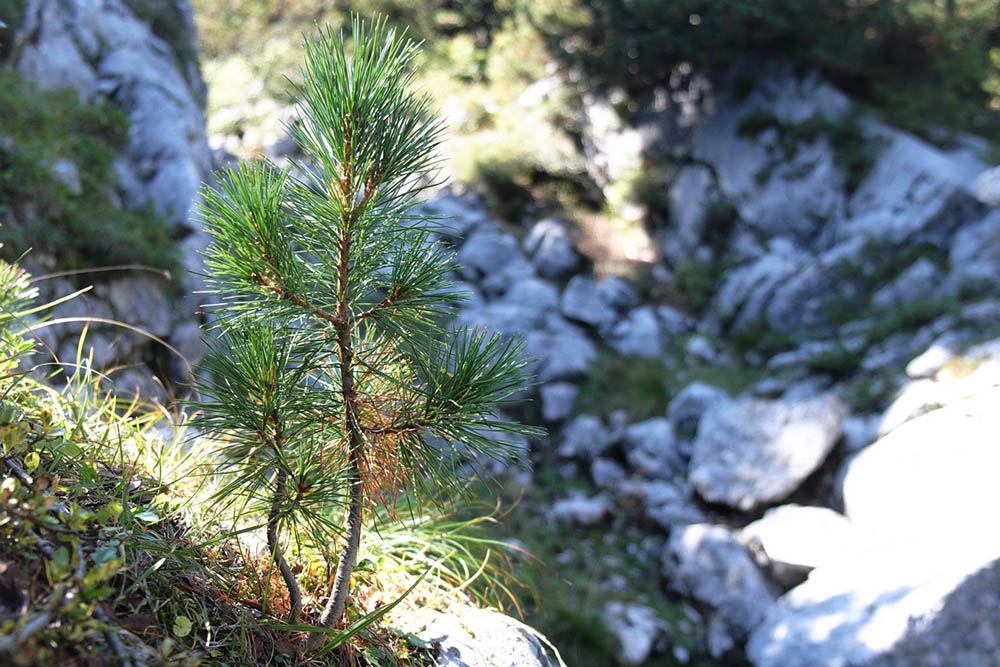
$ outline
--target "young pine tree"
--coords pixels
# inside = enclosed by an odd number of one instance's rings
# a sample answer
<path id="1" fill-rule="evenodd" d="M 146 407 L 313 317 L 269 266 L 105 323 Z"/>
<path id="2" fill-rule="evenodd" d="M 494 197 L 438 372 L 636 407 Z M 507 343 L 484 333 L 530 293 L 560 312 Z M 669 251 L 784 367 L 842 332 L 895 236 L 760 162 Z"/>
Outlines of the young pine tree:
<path id="1" fill-rule="evenodd" d="M 495 408 L 526 382 L 520 344 L 474 332 L 450 332 L 440 326 L 459 297 L 448 277 L 454 267 L 452 254 L 432 238 L 436 222 L 414 212 L 415 199 L 432 175 L 442 127 L 430 114 L 428 97 L 413 93 L 410 67 L 416 46 L 378 20 L 368 25 L 355 19 L 351 44 L 328 31 L 306 44 L 306 61 L 298 91 L 303 114 L 291 132 L 307 159 L 293 173 L 265 160 L 246 163 L 220 177 L 220 190 L 205 189 L 202 215 L 213 240 L 206 253 L 206 267 L 218 317 L 202 381 L 204 425 L 221 440 L 220 471 L 228 475 L 217 499 L 265 517 L 269 552 L 287 587 L 291 603 L 289 622 L 300 622 L 302 595 L 283 546 L 292 537 L 339 553 L 327 600 L 315 622 L 329 628 L 344 614 L 367 507 L 376 503 L 391 507 L 401 494 L 433 495 L 463 487 L 469 462 L 487 457 L 509 461 L 516 453 L 501 434 L 530 433 L 532 429 L 499 419 Z"/>

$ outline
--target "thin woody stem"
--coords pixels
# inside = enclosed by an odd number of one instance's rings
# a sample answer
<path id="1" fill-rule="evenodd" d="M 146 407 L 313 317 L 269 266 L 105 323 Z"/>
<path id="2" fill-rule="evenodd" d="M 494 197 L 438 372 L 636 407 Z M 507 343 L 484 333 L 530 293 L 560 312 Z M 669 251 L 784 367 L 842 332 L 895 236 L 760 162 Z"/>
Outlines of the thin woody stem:
<path id="1" fill-rule="evenodd" d="M 301 612 L 301 592 L 297 581 L 282 551 L 278 538 L 278 531 L 281 514 L 281 507 L 286 488 L 287 472 L 280 466 L 276 473 L 276 481 L 270 510 L 267 522 L 267 543 L 272 559 L 278 568 L 289 592 L 290 608 L 288 619 L 290 623 L 297 623 Z M 272 447 L 279 456 L 282 448 L 284 439 L 281 421 L 275 411 L 270 417 L 274 427 L 274 433 L 271 442 Z"/>
<path id="2" fill-rule="evenodd" d="M 320 627 L 329 627 L 338 622 L 343 615 L 349 594 L 350 581 L 360 547 L 364 493 L 362 474 L 364 467 L 364 441 L 359 422 L 359 408 L 355 386 L 353 333 L 356 323 L 350 312 L 350 259 L 353 225 L 364 201 L 356 207 L 351 206 L 354 200 L 353 183 L 354 176 L 351 160 L 351 120 L 349 115 L 344 118 L 345 132 L 345 162 L 342 182 L 346 187 L 343 193 L 346 214 L 338 248 L 338 317 L 340 321 L 335 327 L 340 359 L 341 392 L 344 409 L 344 429 L 348 436 L 348 469 L 350 496 L 345 544 L 342 549 L 328 601 L 319 619 Z M 307 648 L 312 649 L 324 640 L 325 634 L 316 633 L 310 638 Z"/>

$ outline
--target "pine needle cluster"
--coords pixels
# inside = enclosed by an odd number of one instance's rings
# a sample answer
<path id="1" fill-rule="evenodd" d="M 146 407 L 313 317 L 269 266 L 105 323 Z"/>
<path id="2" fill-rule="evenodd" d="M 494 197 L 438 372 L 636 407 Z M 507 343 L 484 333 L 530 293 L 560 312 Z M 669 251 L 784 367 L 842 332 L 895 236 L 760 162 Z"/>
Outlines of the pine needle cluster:
<path id="1" fill-rule="evenodd" d="M 328 30 L 308 42 L 299 93 L 301 120 L 290 129 L 305 159 L 288 170 L 262 158 L 221 174 L 219 190 L 205 189 L 202 214 L 212 241 L 206 253 L 207 273 L 217 315 L 202 376 L 202 426 L 221 441 L 220 471 L 229 479 L 216 499 L 266 516 L 268 547 L 292 600 L 288 622 L 299 623 L 303 613 L 302 594 L 281 539 L 292 535 L 319 545 L 337 544 L 336 569 L 318 625 L 330 628 L 343 616 L 361 537 L 364 513 L 376 506 L 391 509 L 402 493 L 428 498 L 462 489 L 468 481 L 469 465 L 487 458 L 512 462 L 519 452 L 504 435 L 533 433 L 532 429 L 503 419 L 496 406 L 522 388 L 527 379 L 520 342 L 472 331 L 450 331 L 444 324 L 461 294 L 450 278 L 455 268 L 453 254 L 434 238 L 444 225 L 417 212 L 419 195 L 434 178 L 443 125 L 432 115 L 428 97 L 414 92 L 411 65 L 418 46 L 377 20 L 370 24 L 354 19 L 352 40 Z"/>

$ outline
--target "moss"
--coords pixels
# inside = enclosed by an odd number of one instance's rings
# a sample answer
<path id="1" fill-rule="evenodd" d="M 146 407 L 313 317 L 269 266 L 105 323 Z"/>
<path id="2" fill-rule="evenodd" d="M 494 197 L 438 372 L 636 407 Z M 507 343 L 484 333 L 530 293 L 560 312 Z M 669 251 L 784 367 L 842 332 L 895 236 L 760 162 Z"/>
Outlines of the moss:
<path id="1" fill-rule="evenodd" d="M 123 112 L 107 104 L 82 104 L 75 90 L 39 90 L 12 71 L 4 70 L 0 72 L 0 118 L 4 118 L 3 131 L 8 139 L 0 145 L 0 214 L 6 219 L 4 257 L 14 257 L 30 247 L 51 254 L 63 268 L 128 263 L 145 263 L 169 269 L 176 263 L 176 253 L 165 224 L 151 211 L 133 212 L 114 206 L 111 185 L 115 180 L 111 163 L 128 142 L 128 121 Z M 81 187 L 78 195 L 51 174 L 51 167 L 59 159 L 69 159 L 77 169 Z"/>
<path id="2" fill-rule="evenodd" d="M 610 350 L 601 350 L 591 365 L 591 372 L 581 386 L 576 403 L 576 411 L 581 414 L 607 415 L 617 410 L 626 410 L 632 420 L 639 420 L 662 414 L 670 398 L 668 380 L 674 371 L 661 359 L 649 359 L 637 364 L 635 359 L 624 357 Z"/>
<path id="3" fill-rule="evenodd" d="M 714 263 L 697 257 L 692 257 L 677 266 L 674 271 L 674 276 L 677 284 L 686 298 L 689 306 L 697 313 L 701 313 L 706 309 L 717 289 L 720 273 Z"/>

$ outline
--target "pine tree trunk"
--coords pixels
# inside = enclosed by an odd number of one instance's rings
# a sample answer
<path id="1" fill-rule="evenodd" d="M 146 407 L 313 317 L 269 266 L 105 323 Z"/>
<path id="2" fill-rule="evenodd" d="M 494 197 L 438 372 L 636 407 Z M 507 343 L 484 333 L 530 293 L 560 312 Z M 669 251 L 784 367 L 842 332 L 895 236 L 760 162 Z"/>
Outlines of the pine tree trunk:
<path id="1" fill-rule="evenodd" d="M 278 527 L 280 515 L 280 504 L 285 492 L 286 474 L 283 470 L 277 472 L 276 486 L 267 523 L 267 540 L 270 553 L 274 562 L 278 567 L 289 593 L 290 603 L 289 622 L 293 624 L 298 622 L 301 611 L 301 593 L 296 579 L 282 552 L 278 539 Z"/>

